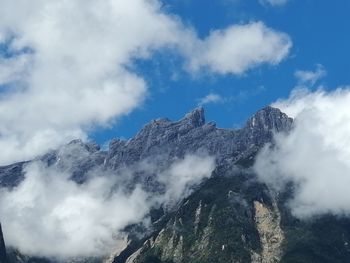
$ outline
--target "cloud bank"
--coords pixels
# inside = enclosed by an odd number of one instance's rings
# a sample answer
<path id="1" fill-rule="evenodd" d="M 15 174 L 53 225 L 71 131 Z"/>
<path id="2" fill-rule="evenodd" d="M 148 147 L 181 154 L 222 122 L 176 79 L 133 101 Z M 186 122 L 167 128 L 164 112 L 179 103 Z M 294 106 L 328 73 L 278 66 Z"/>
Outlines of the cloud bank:
<path id="1" fill-rule="evenodd" d="M 350 87 L 343 87 L 330 92 L 320 89 L 314 92 L 306 90 L 297 90 L 292 93 L 289 99 L 279 101 L 273 105 L 295 118 L 294 129 L 288 134 L 280 134 L 275 137 L 276 143 L 275 147 L 266 147 L 258 156 L 255 167 L 260 179 L 280 192 L 288 182 L 294 183 L 295 187 L 294 197 L 290 200 L 289 205 L 294 215 L 301 218 L 306 218 L 329 213 L 337 215 L 350 215 L 350 198 L 349 194 L 350 176 Z"/>
<path id="2" fill-rule="evenodd" d="M 183 58 L 184 68 L 193 74 L 205 69 L 217 74 L 241 74 L 254 67 L 264 64 L 278 64 L 287 56 L 291 46 L 291 40 L 286 34 L 274 30 L 259 22 L 240 25 L 233 25 L 221 30 L 214 30 L 204 39 L 199 38 L 193 28 L 186 27 L 177 16 L 165 12 L 159 0 L 123 0 L 89 1 L 77 0 L 70 1 L 36 0 L 29 2 L 22 0 L 5 0 L 0 2 L 0 44 L 7 52 L 0 51 L 0 149 L 0 165 L 33 157 L 72 139 L 86 137 L 89 131 L 97 126 L 109 125 L 142 104 L 148 93 L 148 88 L 143 76 L 131 70 L 135 59 L 151 59 L 154 52 L 164 50 L 179 53 Z"/>
<path id="3" fill-rule="evenodd" d="M 17 248 L 23 253 L 30 255 L 62 258 L 98 256 L 104 256 L 118 248 L 125 246 L 125 236 L 122 231 L 126 226 L 144 221 L 147 225 L 147 219 L 146 215 L 151 207 L 158 207 L 162 205 L 169 207 L 190 194 L 192 188 L 204 179 L 209 177 L 215 166 L 214 158 L 203 155 L 188 155 L 181 159 L 175 160 L 166 170 L 160 170 L 155 163 L 140 163 L 137 168 L 129 167 L 121 171 L 110 172 L 97 169 L 89 174 L 89 178 L 84 184 L 78 184 L 69 179 L 71 175 L 66 162 L 64 170 L 58 164 L 49 168 L 40 161 L 29 164 L 25 169 L 25 180 L 17 187 L 12 190 L 0 189 L 0 219 L 4 227 L 7 245 Z M 156 181 L 165 187 L 163 192 L 157 193 L 148 191 L 140 184 L 129 188 L 135 177 L 135 174 L 141 172 L 154 174 Z"/>

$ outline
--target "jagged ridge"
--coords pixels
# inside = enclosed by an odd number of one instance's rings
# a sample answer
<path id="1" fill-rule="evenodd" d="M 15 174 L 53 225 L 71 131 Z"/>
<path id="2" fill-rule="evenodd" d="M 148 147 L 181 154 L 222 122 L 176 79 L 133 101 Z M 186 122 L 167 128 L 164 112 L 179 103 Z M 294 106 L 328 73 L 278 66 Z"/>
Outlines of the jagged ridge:
<path id="1" fill-rule="evenodd" d="M 162 157 L 158 164 L 166 166 L 174 158 L 180 158 L 189 153 L 195 153 L 199 151 L 205 152 L 216 157 L 218 165 L 225 162 L 238 160 L 255 152 L 266 143 L 271 141 L 274 132 L 288 131 L 291 127 L 293 120 L 279 110 L 269 106 L 257 112 L 250 118 L 242 129 L 219 129 L 213 122 L 205 123 L 204 109 L 200 107 L 185 115 L 184 119 L 174 122 L 167 119 L 161 119 L 155 120 L 145 125 L 135 137 L 129 140 L 114 139 L 110 142 L 108 151 L 102 151 L 99 146 L 94 143 L 85 143 L 80 140 L 75 140 L 56 150 L 36 159 L 42 160 L 50 166 L 59 163 L 60 166 L 65 167 L 65 160 L 75 164 L 74 167 L 69 167 L 74 180 L 81 182 L 85 180 L 85 173 L 98 166 L 103 166 L 107 169 L 116 169 L 150 158 Z M 22 162 L 0 168 L 0 185 L 7 187 L 16 186 L 23 178 L 23 167 L 29 162 Z"/>

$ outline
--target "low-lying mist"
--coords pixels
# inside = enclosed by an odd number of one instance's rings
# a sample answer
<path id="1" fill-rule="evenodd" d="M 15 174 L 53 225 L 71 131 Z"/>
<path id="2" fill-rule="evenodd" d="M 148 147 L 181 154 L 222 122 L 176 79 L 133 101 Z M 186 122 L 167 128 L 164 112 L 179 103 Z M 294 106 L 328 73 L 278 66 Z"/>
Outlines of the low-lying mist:
<path id="1" fill-rule="evenodd" d="M 155 162 L 146 161 L 115 171 L 110 171 L 100 168 L 96 168 L 88 173 L 87 180 L 80 185 L 72 180 L 69 167 L 65 164 L 65 170 L 59 165 L 48 166 L 41 161 L 32 162 L 25 167 L 25 179 L 16 187 L 12 189 L 0 188 L 0 217 L 3 227 L 7 245 L 19 249 L 23 254 L 58 258 L 100 256 L 105 255 L 125 245 L 125 237 L 122 230 L 128 225 L 142 222 L 146 225 L 149 224 L 148 211 L 153 207 L 165 206 L 170 207 L 189 194 L 192 188 L 211 175 L 215 165 L 214 158 L 206 155 L 188 155 L 181 159 L 176 159 L 165 169 L 160 170 Z M 153 181 L 163 187 L 161 191 L 151 191 L 135 180 L 135 174 L 141 172 L 145 176 L 149 174 L 153 175 Z"/>

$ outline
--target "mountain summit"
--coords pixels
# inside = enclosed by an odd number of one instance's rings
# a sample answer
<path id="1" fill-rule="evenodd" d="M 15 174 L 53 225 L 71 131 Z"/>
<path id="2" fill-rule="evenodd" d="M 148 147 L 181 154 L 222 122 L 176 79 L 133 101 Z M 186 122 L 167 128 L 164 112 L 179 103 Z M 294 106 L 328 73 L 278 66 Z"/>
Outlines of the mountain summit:
<path id="1" fill-rule="evenodd" d="M 186 114 L 183 120 L 187 120 L 195 127 L 199 127 L 205 124 L 205 120 L 204 109 L 203 107 L 199 107 Z"/>
<path id="2" fill-rule="evenodd" d="M 286 114 L 282 112 L 277 108 L 271 107 L 272 106 L 268 106 L 260 110 L 250 118 L 247 122 L 247 126 L 251 129 L 256 131 L 256 132 L 264 130 L 267 131 L 274 131 L 278 132 L 285 131 L 291 128 L 291 118 L 289 118 Z"/>

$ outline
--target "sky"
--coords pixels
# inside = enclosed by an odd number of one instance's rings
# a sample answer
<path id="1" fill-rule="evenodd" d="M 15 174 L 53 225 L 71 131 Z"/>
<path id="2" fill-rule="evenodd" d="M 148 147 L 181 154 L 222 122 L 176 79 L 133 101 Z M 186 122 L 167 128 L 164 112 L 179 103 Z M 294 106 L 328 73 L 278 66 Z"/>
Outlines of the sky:
<path id="1" fill-rule="evenodd" d="M 101 143 L 106 139 L 114 136 L 126 138 L 132 137 L 146 123 L 153 119 L 161 117 L 167 117 L 173 120 L 179 119 L 186 113 L 200 104 L 200 100 L 210 94 L 216 94 L 217 100 L 204 105 L 207 120 L 216 122 L 219 127 L 228 128 L 234 128 L 241 127 L 248 118 L 256 111 L 282 97 L 288 97 L 297 82 L 294 73 L 298 70 L 314 70 L 319 63 L 327 69 L 327 75 L 321 82 L 329 89 L 350 83 L 350 76 L 348 72 L 350 65 L 348 46 L 350 46 L 350 33 L 348 25 L 350 24 L 350 2 L 345 0 L 329 1 L 305 0 L 306 1 L 291 0 L 279 5 L 273 5 L 253 0 L 220 0 L 216 1 L 206 0 L 168 0 L 163 2 L 166 11 L 178 16 L 187 24 L 195 28 L 201 36 L 207 36 L 213 29 L 224 28 L 230 24 L 239 24 L 254 21 L 262 21 L 268 26 L 288 34 L 293 42 L 293 46 L 287 58 L 276 66 L 266 65 L 248 71 L 241 75 L 226 75 L 204 74 L 199 77 L 187 74 L 176 68 L 176 61 L 164 54 L 149 61 L 138 63 L 137 68 L 145 76 L 150 88 L 150 94 L 142 106 L 123 118 L 113 127 L 93 133 L 92 137 Z M 218 97 L 231 98 L 223 101 Z"/>
<path id="2" fill-rule="evenodd" d="M 215 121 L 220 128 L 240 128 L 254 112 L 282 98 L 288 98 L 305 74 L 321 73 L 308 87 L 311 91 L 321 86 L 328 91 L 350 82 L 347 71 L 349 67 L 348 50 L 350 39 L 348 26 L 350 3 L 345 0 L 334 1 L 298 0 L 135 0 L 111 0 L 103 2 L 75 0 L 71 2 L 34 0 L 30 4 L 22 0 L 3 0 L 0 9 L 0 85 L 0 148 L 5 149 L 0 155 L 0 163 L 5 164 L 32 158 L 76 138 L 95 141 L 104 146 L 113 138 L 132 138 L 147 122 L 162 117 L 177 120 L 196 107 L 204 106 L 207 121 Z"/>

